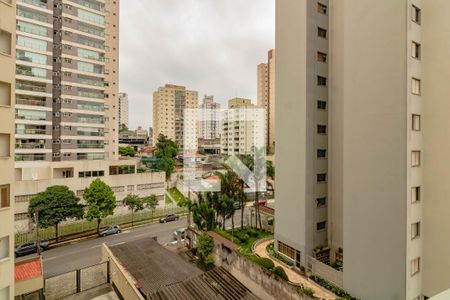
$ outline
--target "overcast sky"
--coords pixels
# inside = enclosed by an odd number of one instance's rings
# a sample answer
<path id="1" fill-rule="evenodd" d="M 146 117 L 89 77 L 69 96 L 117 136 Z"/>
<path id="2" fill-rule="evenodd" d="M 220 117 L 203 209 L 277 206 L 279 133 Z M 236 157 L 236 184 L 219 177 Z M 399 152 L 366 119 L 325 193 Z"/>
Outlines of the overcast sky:
<path id="1" fill-rule="evenodd" d="M 141 125 L 148 129 L 152 122 L 152 94 L 158 87 L 168 83 L 178 84 L 199 92 L 199 101 L 204 94 L 213 95 L 223 106 L 229 98 L 237 96 L 249 98 L 256 103 L 256 64 L 267 61 L 267 51 L 275 46 L 275 0 L 122 0 L 120 15 L 120 91 L 129 94 L 129 120 L 131 129 Z"/>

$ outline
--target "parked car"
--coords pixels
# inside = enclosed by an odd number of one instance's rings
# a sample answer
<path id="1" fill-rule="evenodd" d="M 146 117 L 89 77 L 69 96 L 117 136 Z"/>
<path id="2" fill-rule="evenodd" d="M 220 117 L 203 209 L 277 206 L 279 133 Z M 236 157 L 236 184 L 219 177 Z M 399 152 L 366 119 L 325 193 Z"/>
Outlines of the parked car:
<path id="1" fill-rule="evenodd" d="M 37 242 L 31 242 L 27 243 L 17 246 L 15 250 L 15 257 L 19 257 L 24 256 L 31 254 L 37 253 Z M 49 245 L 49 242 L 45 240 L 43 241 L 41 241 L 40 244 L 41 251 L 43 251 L 47 249 Z"/>
<path id="2" fill-rule="evenodd" d="M 173 232 L 174 241 L 178 239 L 178 235 L 181 235 L 181 239 L 185 239 L 187 231 L 187 228 L 180 228 Z"/>
<path id="3" fill-rule="evenodd" d="M 103 231 L 100 232 L 100 236 L 104 237 L 107 236 L 114 234 L 117 234 L 121 232 L 121 229 L 119 225 L 113 225 Z"/>
<path id="4" fill-rule="evenodd" d="M 234 202 L 234 209 L 237 210 L 241 209 L 241 203 L 239 201 L 235 201 L 237 202 Z"/>
<path id="5" fill-rule="evenodd" d="M 179 218 L 180 217 L 174 214 L 169 214 L 164 217 L 160 218 L 159 222 L 162 223 L 164 223 L 178 220 Z"/>

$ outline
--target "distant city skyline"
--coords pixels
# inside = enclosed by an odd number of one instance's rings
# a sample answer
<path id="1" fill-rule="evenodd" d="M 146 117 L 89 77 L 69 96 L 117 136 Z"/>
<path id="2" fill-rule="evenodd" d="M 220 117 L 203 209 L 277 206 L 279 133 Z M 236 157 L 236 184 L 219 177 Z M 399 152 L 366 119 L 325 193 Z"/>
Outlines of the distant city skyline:
<path id="1" fill-rule="evenodd" d="M 257 80 L 256 71 L 258 63 L 265 60 L 269 49 L 274 48 L 275 40 L 275 0 L 229 0 L 225 1 L 209 0 L 136 0 L 131 3 L 121 3 L 120 22 L 121 35 L 120 42 L 120 91 L 129 93 L 129 126 L 133 129 L 140 125 L 146 128 L 152 126 L 152 92 L 167 83 L 189 86 L 199 92 L 199 99 L 205 94 L 212 95 L 225 108 L 228 100 L 235 97 L 250 98 L 255 104 L 257 99 Z M 144 11 L 147 18 L 137 18 Z"/>

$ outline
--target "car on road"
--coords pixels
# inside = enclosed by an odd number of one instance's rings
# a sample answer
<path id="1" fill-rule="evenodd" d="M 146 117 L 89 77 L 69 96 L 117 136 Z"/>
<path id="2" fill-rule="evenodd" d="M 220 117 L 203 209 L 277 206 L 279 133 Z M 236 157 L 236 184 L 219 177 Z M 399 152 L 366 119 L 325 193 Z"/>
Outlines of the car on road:
<path id="1" fill-rule="evenodd" d="M 175 240 L 177 240 L 179 235 L 181 236 L 181 239 L 185 239 L 187 230 L 187 228 L 180 228 L 173 232 L 174 241 Z"/>
<path id="2" fill-rule="evenodd" d="M 174 214 L 169 214 L 164 217 L 160 218 L 159 222 L 162 223 L 163 223 L 179 220 L 179 216 L 178 216 Z"/>
<path id="3" fill-rule="evenodd" d="M 119 225 L 113 225 L 108 228 L 100 232 L 99 236 L 105 237 L 113 234 L 117 234 L 121 232 L 121 229 Z"/>
<path id="4" fill-rule="evenodd" d="M 237 202 L 234 202 L 234 209 L 237 210 L 241 209 L 241 203 L 239 201 L 235 201 Z"/>
<path id="5" fill-rule="evenodd" d="M 37 253 L 37 242 L 30 242 L 17 246 L 15 250 L 15 258 L 19 257 L 24 256 L 31 254 Z M 48 247 L 49 246 L 49 242 L 45 240 L 40 242 L 40 245 L 41 251 L 45 251 Z"/>

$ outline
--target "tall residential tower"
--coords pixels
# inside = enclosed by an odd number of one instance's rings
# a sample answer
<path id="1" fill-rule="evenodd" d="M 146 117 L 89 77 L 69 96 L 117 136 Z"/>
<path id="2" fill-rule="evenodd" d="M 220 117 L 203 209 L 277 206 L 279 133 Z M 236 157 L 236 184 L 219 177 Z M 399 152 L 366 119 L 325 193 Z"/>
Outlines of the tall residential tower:
<path id="1" fill-rule="evenodd" d="M 275 97 L 275 69 L 276 63 L 275 49 L 273 49 L 268 52 L 268 59 L 267 63 L 262 63 L 258 65 L 257 70 L 257 105 L 266 109 L 267 129 L 267 142 L 269 146 L 273 146 L 275 143 Z"/>
<path id="2" fill-rule="evenodd" d="M 128 94 L 126 93 L 121 93 L 120 92 L 118 101 L 119 101 L 118 121 L 119 128 L 124 124 L 128 129 L 129 127 L 129 109 Z"/>
<path id="3" fill-rule="evenodd" d="M 446 38 L 450 33 L 450 2 L 445 0 L 357 0 L 278 0 L 276 25 L 277 75 L 276 103 L 277 125 L 276 238 L 278 251 L 297 262 L 297 266 L 313 267 L 313 257 L 326 263 L 343 263 L 342 286 L 356 297 L 364 299 L 426 299 L 450 287 L 450 244 L 445 237 L 450 236 L 448 189 L 450 176 L 449 165 L 450 141 L 448 137 L 450 105 L 448 98 L 450 87 L 446 81 L 450 78 L 450 44 Z"/>
<path id="4" fill-rule="evenodd" d="M 7 0 L 5 1 L 0 1 L 0 299 L 10 300 L 14 299 L 14 245 L 15 241 L 14 230 L 14 202 L 12 200 L 14 181 L 14 94 L 15 79 L 14 77 L 15 71 L 15 28 L 16 24 L 15 11 L 15 0 Z"/>

